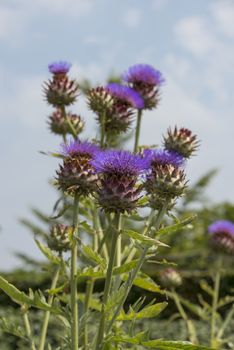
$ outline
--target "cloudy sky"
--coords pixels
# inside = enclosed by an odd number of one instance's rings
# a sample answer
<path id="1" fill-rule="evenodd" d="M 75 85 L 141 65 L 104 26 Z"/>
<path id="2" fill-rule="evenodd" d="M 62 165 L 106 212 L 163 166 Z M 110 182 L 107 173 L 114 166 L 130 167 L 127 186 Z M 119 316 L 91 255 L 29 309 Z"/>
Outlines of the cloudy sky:
<path id="1" fill-rule="evenodd" d="M 13 251 L 27 251 L 32 256 L 41 257 L 34 245 L 32 237 L 18 222 L 19 217 L 30 217 L 29 207 L 35 206 L 49 213 L 58 194 L 48 184 L 48 179 L 53 176 L 58 161 L 39 154 L 38 150 L 56 150 L 60 142 L 59 138 L 50 134 L 46 125 L 46 119 L 51 111 L 42 99 L 41 84 L 48 77 L 47 64 L 53 60 L 64 59 L 73 63 L 72 75 L 76 76 L 78 80 L 89 78 L 94 84 L 101 83 L 111 72 L 120 73 L 134 63 L 149 63 L 162 71 L 166 79 L 161 104 L 157 111 L 144 115 L 141 143 L 160 143 L 161 137 L 169 125 L 185 126 L 192 129 L 203 142 L 198 156 L 191 161 L 188 172 L 192 182 L 211 168 L 219 168 L 220 172 L 210 187 L 208 193 L 214 202 L 226 200 L 233 201 L 234 196 L 233 175 L 233 137 L 234 123 L 233 119 L 234 41 L 234 0 L 117 0 L 0 0 L 0 109 L 1 133 L 0 142 L 2 151 L 1 174 L 0 259 L 0 270 L 16 266 L 19 262 L 13 255 Z M 86 135 L 95 135 L 96 125 L 93 117 L 81 100 L 75 107 L 75 111 L 82 114 L 86 121 Z"/>

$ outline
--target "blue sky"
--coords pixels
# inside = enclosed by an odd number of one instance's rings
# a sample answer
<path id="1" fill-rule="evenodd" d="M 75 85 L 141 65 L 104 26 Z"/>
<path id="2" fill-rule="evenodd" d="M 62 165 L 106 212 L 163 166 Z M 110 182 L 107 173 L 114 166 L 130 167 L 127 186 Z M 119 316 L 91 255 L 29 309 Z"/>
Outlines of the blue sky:
<path id="1" fill-rule="evenodd" d="M 73 63 L 71 74 L 80 79 L 87 77 L 95 84 L 100 83 L 112 72 L 120 73 L 130 65 L 137 63 L 149 63 L 162 71 L 166 79 L 161 104 L 157 111 L 144 115 L 141 143 L 160 143 L 161 136 L 170 125 L 184 126 L 192 129 L 202 141 L 200 152 L 190 163 L 188 171 L 192 182 L 211 168 L 219 168 L 220 172 L 210 187 L 208 193 L 213 201 L 227 200 L 232 201 L 234 196 L 233 177 L 233 136 L 234 124 L 233 120 L 234 40 L 234 2 L 230 0 L 104 0 L 0 0 L 0 106 L 1 136 L 2 162 L 1 175 L 2 183 L 1 198 L 0 265 L 1 269 L 17 266 L 18 260 L 12 254 L 15 250 L 30 252 L 31 256 L 40 257 L 31 236 L 18 222 L 19 217 L 30 217 L 29 208 L 34 205 L 49 213 L 57 196 L 55 191 L 48 184 L 48 179 L 53 176 L 57 165 L 57 160 L 40 155 L 38 150 L 56 150 L 60 142 L 59 138 L 50 134 L 46 125 L 46 119 L 51 111 L 42 99 L 41 84 L 48 76 L 47 63 L 59 59 L 65 59 Z M 97 129 L 93 115 L 88 111 L 84 102 L 81 98 L 74 110 L 82 114 L 86 122 L 86 136 L 94 135 Z"/>

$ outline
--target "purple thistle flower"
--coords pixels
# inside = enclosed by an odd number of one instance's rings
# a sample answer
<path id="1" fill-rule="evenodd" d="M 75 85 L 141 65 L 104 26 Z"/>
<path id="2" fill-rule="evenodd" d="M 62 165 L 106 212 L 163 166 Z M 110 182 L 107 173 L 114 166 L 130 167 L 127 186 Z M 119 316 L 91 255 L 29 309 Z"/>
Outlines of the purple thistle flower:
<path id="1" fill-rule="evenodd" d="M 232 221 L 224 220 L 218 220 L 211 224 L 208 228 L 208 232 L 211 234 L 222 233 L 226 233 L 232 235 L 234 238 L 234 223 L 230 222 Z"/>
<path id="2" fill-rule="evenodd" d="M 222 252 L 226 254 L 230 254 L 233 255 L 234 251 L 234 223 L 230 221 L 226 220 L 220 220 L 216 221 L 208 227 L 208 233 L 211 234 L 211 243 L 214 248 L 219 252 Z"/>
<path id="3" fill-rule="evenodd" d="M 149 163 L 147 159 L 142 158 L 127 151 L 109 150 L 97 154 L 91 163 L 95 170 L 99 174 L 98 197 L 98 201 L 101 207 L 107 212 L 123 213 L 125 212 L 129 213 L 136 209 L 138 201 L 141 196 L 142 185 L 138 183 L 139 176 L 144 171 L 148 169 Z"/>
<path id="4" fill-rule="evenodd" d="M 144 107 L 144 101 L 140 94 L 133 89 L 129 87 L 116 83 L 110 83 L 105 87 L 108 89 L 109 93 L 113 95 L 116 99 L 120 100 L 121 102 L 129 104 L 132 108 L 139 109 L 143 109 Z"/>
<path id="5" fill-rule="evenodd" d="M 48 65 L 49 72 L 53 74 L 67 74 L 69 71 L 71 67 L 71 64 L 69 62 L 63 61 L 59 61 L 55 62 L 52 62 L 52 63 Z"/>
<path id="6" fill-rule="evenodd" d="M 68 156 L 85 155 L 92 157 L 99 151 L 99 147 L 96 145 L 92 143 L 86 142 L 88 141 L 82 142 L 79 140 L 70 140 L 70 142 L 65 144 L 60 145 L 62 149 L 62 153 L 65 157 Z"/>
<path id="7" fill-rule="evenodd" d="M 141 173 L 149 168 L 149 163 L 148 159 L 139 156 L 131 153 L 127 151 L 117 150 L 108 150 L 110 151 L 99 152 L 91 163 L 95 169 L 97 173 L 111 174 L 131 176 L 137 176 Z"/>
<path id="8" fill-rule="evenodd" d="M 159 86 L 163 84 L 165 80 L 163 77 L 161 72 L 150 65 L 146 64 L 136 64 L 138 65 L 131 66 L 128 70 L 128 71 L 124 73 L 122 77 L 123 81 L 127 82 L 128 83 L 143 83 L 151 85 L 155 85 Z"/>
<path id="9" fill-rule="evenodd" d="M 157 107 L 160 97 L 160 87 L 164 81 L 161 72 L 155 69 L 151 66 L 146 64 L 138 64 L 129 68 L 127 72 L 123 74 L 123 81 L 128 82 L 129 86 L 139 93 L 142 97 L 144 101 L 144 109 L 151 109 Z"/>
<path id="10" fill-rule="evenodd" d="M 170 164 L 174 166 L 175 167 L 179 167 L 183 165 L 184 163 L 184 158 L 180 155 L 175 152 L 170 152 L 166 150 L 160 149 L 156 149 L 154 150 L 150 149 L 146 149 L 144 152 L 144 157 L 148 159 L 152 165 L 165 165 Z"/>

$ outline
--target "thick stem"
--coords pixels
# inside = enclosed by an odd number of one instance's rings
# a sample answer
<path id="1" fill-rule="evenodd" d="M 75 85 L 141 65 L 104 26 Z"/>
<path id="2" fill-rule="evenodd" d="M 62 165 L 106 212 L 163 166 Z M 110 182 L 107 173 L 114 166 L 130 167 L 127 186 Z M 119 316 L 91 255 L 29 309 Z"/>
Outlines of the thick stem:
<path id="1" fill-rule="evenodd" d="M 116 215 L 115 220 L 115 228 L 113 231 L 111 246 L 110 256 L 105 283 L 103 298 L 101 317 L 96 344 L 95 350 L 96 349 L 97 350 L 102 349 L 102 345 L 103 341 L 105 328 L 106 318 L 106 306 L 108 299 L 111 287 L 112 278 L 114 265 L 115 261 L 116 251 L 116 247 L 119 233 L 118 231 L 119 219 L 119 215 Z"/>
<path id="2" fill-rule="evenodd" d="M 211 323 L 211 329 L 210 346 L 215 348 L 216 346 L 216 317 L 217 309 L 219 294 L 220 285 L 221 271 L 222 259 L 223 258 L 219 257 L 215 276 L 214 289 L 212 306 Z"/>
<path id="3" fill-rule="evenodd" d="M 46 340 L 46 336 L 49 322 L 50 315 L 50 311 L 46 311 L 45 316 L 43 322 L 40 338 L 39 342 L 39 346 L 38 350 L 44 350 Z M 53 279 L 51 285 L 51 289 L 57 288 L 56 287 L 59 276 L 60 270 L 60 265 L 58 265 L 55 270 L 55 275 L 54 273 Z M 50 295 L 47 302 L 50 305 L 52 305 L 54 297 L 53 295 Z"/>
<path id="4" fill-rule="evenodd" d="M 142 110 L 138 110 L 137 118 L 137 122 L 135 134 L 134 152 L 135 153 L 137 152 L 139 143 L 140 133 L 141 124 L 142 114 Z"/>
<path id="5" fill-rule="evenodd" d="M 33 338 L 30 324 L 27 311 L 22 310 L 24 323 L 26 332 L 26 334 L 30 342 L 30 346 L 31 350 L 36 350 L 35 344 Z M 23 310 L 23 307 L 22 308 Z"/>
<path id="6" fill-rule="evenodd" d="M 71 257 L 70 283 L 71 295 L 71 343 L 72 345 L 71 350 L 78 350 L 78 312 L 77 289 L 77 240 L 75 236 L 77 235 L 78 227 L 78 217 L 79 199 L 78 195 L 75 195 L 74 201 L 73 218 L 73 230 L 74 228 L 72 240 Z"/>
<path id="7" fill-rule="evenodd" d="M 142 252 L 139 260 L 135 268 L 129 275 L 128 279 L 126 283 L 126 287 L 124 296 L 122 300 L 119 304 L 111 320 L 107 329 L 107 334 L 110 332 L 124 304 L 131 289 L 135 279 L 143 264 L 145 260 L 149 247 L 147 246 L 146 245 Z M 159 227 L 162 219 L 167 209 L 167 202 L 166 202 L 161 210 L 158 212 L 155 224 L 156 231 Z M 150 229 L 151 225 L 148 225 L 147 232 L 145 233 L 146 235 L 149 229 Z M 150 223 L 152 224 L 153 219 Z"/>

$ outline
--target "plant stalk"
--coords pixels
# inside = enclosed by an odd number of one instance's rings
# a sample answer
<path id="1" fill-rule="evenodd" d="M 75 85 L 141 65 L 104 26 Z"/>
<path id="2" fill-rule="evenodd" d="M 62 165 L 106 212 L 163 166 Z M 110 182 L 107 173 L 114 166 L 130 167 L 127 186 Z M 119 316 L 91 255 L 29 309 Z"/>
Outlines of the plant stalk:
<path id="1" fill-rule="evenodd" d="M 120 215 L 118 213 L 115 218 L 115 228 L 112 237 L 110 256 L 105 283 L 103 299 L 101 315 L 101 317 L 95 349 L 98 350 L 102 349 L 102 345 L 104 336 L 106 319 L 106 306 L 108 299 L 111 287 L 112 278 L 114 265 L 115 261 L 116 251 L 116 247 L 119 234 L 118 228 L 119 226 Z"/>
<path id="2" fill-rule="evenodd" d="M 216 315 L 218 302 L 219 296 L 220 283 L 221 275 L 222 257 L 219 257 L 217 268 L 215 275 L 214 290 L 212 306 L 211 323 L 211 329 L 210 346 L 215 348 L 216 344 Z"/>
<path id="3" fill-rule="evenodd" d="M 106 116 L 105 112 L 103 112 L 100 119 L 101 119 L 101 132 L 100 147 L 103 148 L 104 148 L 105 144 L 105 128 L 106 120 Z"/>
<path id="4" fill-rule="evenodd" d="M 77 288 L 77 240 L 75 236 L 77 235 L 78 227 L 78 219 L 79 203 L 79 199 L 78 195 L 75 195 L 74 201 L 73 218 L 73 230 L 74 228 L 72 240 L 71 257 L 70 283 L 71 295 L 71 343 L 72 345 L 71 350 L 78 350 L 78 338 L 79 340 L 78 331 L 78 311 Z"/>
<path id="5" fill-rule="evenodd" d="M 155 211 L 152 209 L 150 214 L 146 222 L 145 223 L 144 229 L 142 233 L 143 236 L 147 234 L 149 227 L 151 227 L 152 222 L 155 214 Z M 132 243 L 131 247 L 130 245 L 130 250 L 131 250 L 125 262 L 126 263 L 130 262 L 134 257 L 137 251 L 138 250 L 134 247 L 134 243 Z"/>
<path id="6" fill-rule="evenodd" d="M 40 338 L 39 342 L 39 346 L 38 350 L 44 350 L 46 340 L 46 336 L 49 322 L 50 315 L 50 311 L 46 311 L 45 314 L 45 316 L 43 322 Z M 55 270 L 51 285 L 51 289 L 57 288 L 56 287 L 59 276 L 60 270 L 60 265 L 58 265 Z M 54 297 L 53 295 L 50 295 L 47 302 L 50 305 L 52 305 Z"/>
<path id="7" fill-rule="evenodd" d="M 31 350 L 36 350 L 35 344 L 32 336 L 32 333 L 30 324 L 27 311 L 22 310 L 23 314 L 23 318 L 25 327 L 26 333 L 27 336 L 30 341 L 30 346 Z M 22 308 L 23 310 L 23 307 Z"/>
<path id="8" fill-rule="evenodd" d="M 129 275 L 128 279 L 126 283 L 126 287 L 124 296 L 122 300 L 119 304 L 107 328 L 107 334 L 110 332 L 124 304 L 131 289 L 135 279 L 143 264 L 145 260 L 149 247 L 145 246 L 143 250 L 139 260 L 138 263 L 135 268 Z M 162 219 L 167 209 L 167 201 L 159 212 L 158 212 L 155 224 L 156 231 L 159 227 Z M 152 225 L 148 225 L 147 233 L 151 226 Z M 153 220 L 150 222 L 152 223 Z M 153 218 L 153 214 L 152 217 Z"/>
<path id="9" fill-rule="evenodd" d="M 90 278 L 87 282 L 86 288 L 86 292 L 84 306 L 84 310 L 85 314 L 88 312 L 90 303 L 90 299 L 91 299 L 94 287 L 95 282 L 95 278 Z M 88 346 L 88 329 L 87 318 L 85 318 L 84 323 L 85 321 L 84 328 L 84 350 L 89 350 Z M 95 233 L 94 235 L 93 242 L 93 248 L 95 252 L 97 251 L 98 247 L 98 237 Z M 94 212 L 94 227 L 96 230 L 95 214 Z"/>
<path id="10" fill-rule="evenodd" d="M 193 344 L 197 344 L 197 339 L 193 323 L 192 322 L 188 317 L 184 309 L 176 292 L 174 288 L 172 288 L 172 292 L 171 294 L 173 298 L 179 312 L 184 321 L 185 321 L 187 328 L 189 339 Z"/>
<path id="11" fill-rule="evenodd" d="M 139 143 L 140 133 L 141 124 L 142 114 L 142 110 L 138 110 L 137 118 L 137 122 L 135 134 L 134 152 L 135 153 L 137 153 Z"/>
<path id="12" fill-rule="evenodd" d="M 67 114 L 65 108 L 65 106 L 62 106 L 61 108 L 62 114 L 68 124 L 70 130 L 72 135 L 75 140 L 77 139 L 77 133 L 69 119 L 68 120 Z"/>

